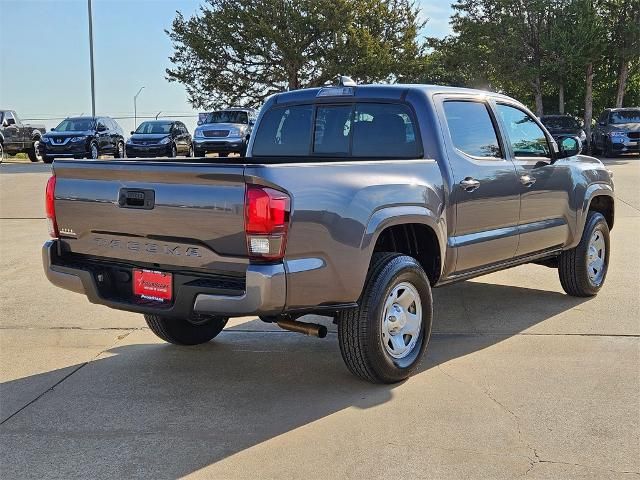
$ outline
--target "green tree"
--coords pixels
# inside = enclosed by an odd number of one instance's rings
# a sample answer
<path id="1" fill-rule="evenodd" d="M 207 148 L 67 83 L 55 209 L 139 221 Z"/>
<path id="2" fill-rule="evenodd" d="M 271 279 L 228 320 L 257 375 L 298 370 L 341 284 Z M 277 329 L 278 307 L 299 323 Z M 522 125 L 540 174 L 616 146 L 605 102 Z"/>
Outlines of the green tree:
<path id="1" fill-rule="evenodd" d="M 366 82 L 413 80 L 424 55 L 424 46 L 419 43 L 417 34 L 424 24 L 419 19 L 419 10 L 411 0 L 207 0 L 197 14 L 187 19 L 178 11 L 168 34 L 173 43 L 172 68 L 167 69 L 167 80 L 184 83 L 191 103 L 196 107 L 207 108 L 228 105 L 257 105 L 274 92 L 324 84 L 342 73 Z"/>

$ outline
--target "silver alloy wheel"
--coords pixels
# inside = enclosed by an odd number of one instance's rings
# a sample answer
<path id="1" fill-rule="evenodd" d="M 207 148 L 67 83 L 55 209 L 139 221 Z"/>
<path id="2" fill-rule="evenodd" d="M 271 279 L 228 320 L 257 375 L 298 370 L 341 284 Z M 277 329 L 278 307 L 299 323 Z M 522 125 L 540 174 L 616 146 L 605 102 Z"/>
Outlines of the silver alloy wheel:
<path id="1" fill-rule="evenodd" d="M 0 163 L 2 163 L 4 159 L 4 151 L 2 143 L 0 143 Z"/>
<path id="2" fill-rule="evenodd" d="M 194 148 L 192 144 L 190 147 L 188 156 L 190 157 L 194 157 L 195 156 L 194 153 Z"/>
<path id="3" fill-rule="evenodd" d="M 418 342 L 422 328 L 422 309 L 420 296 L 416 288 L 410 282 L 402 282 L 393 288 L 385 303 L 382 319 L 381 340 L 387 353 L 394 358 L 399 359 L 403 358 L 410 354 Z"/>
<path id="4" fill-rule="evenodd" d="M 606 246 L 604 237 L 602 233 L 598 228 L 592 233 L 587 250 L 587 266 L 589 281 L 595 286 L 599 286 L 603 279 L 605 270 L 606 252 Z"/>
<path id="5" fill-rule="evenodd" d="M 98 149 L 96 144 L 91 144 L 91 158 L 94 159 L 98 159 L 99 153 L 98 154 Z"/>

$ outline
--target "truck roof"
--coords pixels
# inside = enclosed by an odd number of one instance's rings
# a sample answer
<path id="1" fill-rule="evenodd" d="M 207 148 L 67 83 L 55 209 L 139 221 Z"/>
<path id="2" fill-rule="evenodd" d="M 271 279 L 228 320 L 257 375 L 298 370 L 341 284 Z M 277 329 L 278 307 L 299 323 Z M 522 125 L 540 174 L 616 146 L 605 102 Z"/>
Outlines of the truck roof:
<path id="1" fill-rule="evenodd" d="M 475 95 L 510 98 L 506 96 L 498 93 L 475 89 L 435 85 L 425 84 L 373 84 L 369 85 L 358 85 L 354 87 L 338 87 L 332 86 L 320 87 L 297 90 L 276 94 L 274 101 L 277 103 L 283 103 L 313 101 L 318 95 L 321 90 L 335 88 L 353 88 L 354 90 L 352 97 L 356 99 L 401 99 L 409 91 L 419 91 L 430 96 L 439 93 L 463 93 Z"/>

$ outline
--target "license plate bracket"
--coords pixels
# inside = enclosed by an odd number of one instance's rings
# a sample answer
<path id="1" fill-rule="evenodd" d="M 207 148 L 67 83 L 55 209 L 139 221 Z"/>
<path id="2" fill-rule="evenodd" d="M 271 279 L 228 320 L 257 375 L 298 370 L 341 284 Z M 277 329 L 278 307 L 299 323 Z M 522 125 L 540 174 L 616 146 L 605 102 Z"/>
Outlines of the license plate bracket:
<path id="1" fill-rule="evenodd" d="M 161 303 L 170 303 L 173 299 L 173 277 L 171 273 L 144 269 L 133 269 L 133 295 L 139 299 Z"/>

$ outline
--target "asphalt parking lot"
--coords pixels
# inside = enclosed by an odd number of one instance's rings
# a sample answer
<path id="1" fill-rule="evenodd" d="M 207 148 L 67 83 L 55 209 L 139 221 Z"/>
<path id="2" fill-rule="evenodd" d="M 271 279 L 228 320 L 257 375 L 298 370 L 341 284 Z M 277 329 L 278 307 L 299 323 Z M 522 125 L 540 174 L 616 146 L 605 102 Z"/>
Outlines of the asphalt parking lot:
<path id="1" fill-rule="evenodd" d="M 616 181 L 616 223 L 612 233 L 611 263 L 605 288 L 596 299 L 576 299 L 563 294 L 555 270 L 531 264 L 433 291 L 436 313 L 431 345 L 418 373 L 399 386 L 372 386 L 351 376 L 342 362 L 335 333 L 322 340 L 283 331 L 252 318 L 235 319 L 216 340 L 207 345 L 185 348 L 163 344 L 148 330 L 141 316 L 90 304 L 84 297 L 50 286 L 41 271 L 40 246 L 47 237 L 43 198 L 49 165 L 5 162 L 0 167 L 0 476 L 4 479 L 41 478 L 268 478 L 495 478 L 640 478 L 640 208 L 640 157 L 634 156 L 607 161 Z"/>

